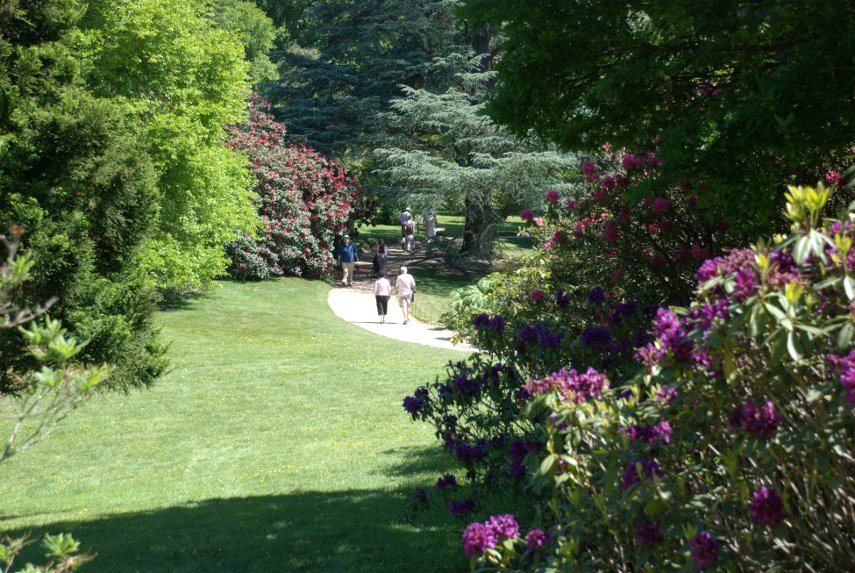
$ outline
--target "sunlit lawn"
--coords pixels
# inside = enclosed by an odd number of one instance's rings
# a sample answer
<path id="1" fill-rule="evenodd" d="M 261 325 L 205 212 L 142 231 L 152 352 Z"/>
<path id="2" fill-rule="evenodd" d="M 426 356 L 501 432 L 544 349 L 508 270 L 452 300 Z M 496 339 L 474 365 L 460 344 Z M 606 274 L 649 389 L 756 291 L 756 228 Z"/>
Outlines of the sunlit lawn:
<path id="1" fill-rule="evenodd" d="M 64 423 L 46 442 L 0 466 L 0 530 L 15 532 L 72 531 L 98 559 L 82 571 L 136 572 L 425 571 L 465 569 L 458 534 L 447 513 L 426 514 L 415 527 L 406 521 L 407 496 L 414 486 L 429 486 L 446 467 L 429 426 L 413 423 L 401 407 L 402 397 L 440 372 L 448 359 L 459 359 L 460 353 L 410 345 L 370 334 L 335 317 L 325 303 L 328 287 L 322 283 L 289 279 L 259 283 L 223 283 L 213 296 L 190 303 L 186 308 L 160 314 L 164 339 L 172 341 L 173 370 L 153 389 L 125 394 L 100 395 Z"/>

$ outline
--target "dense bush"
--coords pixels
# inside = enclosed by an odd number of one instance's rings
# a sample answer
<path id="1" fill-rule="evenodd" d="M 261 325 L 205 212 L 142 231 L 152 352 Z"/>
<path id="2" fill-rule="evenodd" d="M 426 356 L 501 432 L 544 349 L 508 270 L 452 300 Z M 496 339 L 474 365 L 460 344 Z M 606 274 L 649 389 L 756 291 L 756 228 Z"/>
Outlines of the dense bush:
<path id="1" fill-rule="evenodd" d="M 540 506 L 532 540 L 521 539 L 519 527 L 508 528 L 509 516 L 469 525 L 462 542 L 474 565 L 490 570 L 651 570 L 680 569 L 848 571 L 855 555 L 855 388 L 855 353 L 853 349 L 855 292 L 852 213 L 825 222 L 819 217 L 829 192 L 821 186 L 817 189 L 791 187 L 787 199 L 792 235 L 705 261 L 697 272 L 695 296 L 689 308 L 660 308 L 652 324 L 655 339 L 636 353 L 645 370 L 628 382 L 612 381 L 598 373 L 559 372 L 529 380 L 523 388 L 532 397 L 526 408 L 527 417 L 546 437 L 544 449 L 532 449 L 526 460 L 533 470 L 531 486 L 550 500 Z"/>
<path id="2" fill-rule="evenodd" d="M 228 146 L 249 152 L 256 181 L 255 189 L 258 196 L 258 211 L 264 226 L 260 240 L 245 236 L 228 245 L 227 252 L 231 259 L 230 272 L 234 277 L 260 279 L 272 276 L 292 275 L 319 278 L 330 278 L 334 262 L 333 247 L 337 236 L 352 228 L 355 222 L 369 213 L 370 208 L 364 200 L 362 188 L 337 159 L 329 159 L 306 147 L 288 144 L 285 140 L 285 126 L 274 121 L 268 112 L 269 105 L 256 96 L 250 102 L 251 114 L 248 122 L 231 128 Z"/>
<path id="3" fill-rule="evenodd" d="M 82 75 L 80 56 L 69 44 L 83 15 L 77 3 L 55 0 L 25 4 L 0 14 L 0 108 L 0 230 L 18 224 L 25 230 L 20 243 L 39 262 L 26 284 L 12 293 L 14 305 L 28 307 L 56 296 L 60 300 L 51 310 L 77 338 L 89 341 L 79 358 L 92 363 L 109 362 L 116 367 L 107 385 L 124 388 L 152 384 L 166 367 L 165 348 L 159 341 L 153 317 L 157 297 L 150 280 L 138 263 L 137 254 L 152 232 L 159 216 L 156 170 L 139 135 L 119 103 L 94 95 Z M 10 387 L 9 368 L 21 370 L 36 366 L 26 349 L 27 340 L 16 330 L 0 330 L 0 392 Z"/>

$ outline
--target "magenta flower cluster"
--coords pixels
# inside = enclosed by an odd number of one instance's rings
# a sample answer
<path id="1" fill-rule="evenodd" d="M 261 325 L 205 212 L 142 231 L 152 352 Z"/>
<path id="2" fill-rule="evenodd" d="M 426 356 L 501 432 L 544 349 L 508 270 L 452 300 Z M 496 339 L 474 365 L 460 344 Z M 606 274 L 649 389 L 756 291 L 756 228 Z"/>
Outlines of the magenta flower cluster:
<path id="1" fill-rule="evenodd" d="M 758 525 L 775 526 L 786 517 L 786 512 L 781 498 L 775 489 L 763 486 L 753 493 L 748 507 L 749 513 L 753 522 Z"/>
<path id="2" fill-rule="evenodd" d="M 690 553 L 695 563 L 695 570 L 701 570 L 715 564 L 719 552 L 721 548 L 721 543 L 713 537 L 709 531 L 702 531 L 689 540 Z"/>
<path id="3" fill-rule="evenodd" d="M 641 457 L 630 461 L 625 467 L 622 476 L 622 485 L 623 489 L 627 489 L 645 479 L 655 476 L 661 476 L 662 472 L 657 462 L 645 457 Z"/>
<path id="4" fill-rule="evenodd" d="M 641 545 L 648 546 L 652 546 L 663 541 L 665 538 L 661 530 L 661 525 L 659 522 L 645 521 L 637 521 L 635 527 L 635 538 Z"/>
<path id="5" fill-rule="evenodd" d="M 580 403 L 592 398 L 598 398 L 602 396 L 604 390 L 610 386 L 607 376 L 589 367 L 585 373 L 579 373 L 574 369 L 567 371 L 563 368 L 557 372 L 538 380 L 530 380 L 524 387 L 527 393 L 532 396 L 558 391 L 564 400 L 571 398 L 576 403 Z"/>
<path id="6" fill-rule="evenodd" d="M 462 540 L 464 551 L 468 558 L 483 553 L 488 549 L 495 548 L 497 544 L 507 539 L 514 540 L 520 538 L 520 527 L 513 514 L 493 515 L 484 523 L 474 522 L 469 524 L 463 533 Z M 525 539 L 526 548 L 531 551 L 540 550 L 547 546 L 552 538 L 551 533 L 540 529 L 532 529 L 526 534 Z"/>
<path id="7" fill-rule="evenodd" d="M 482 523 L 474 522 L 469 524 L 463 533 L 462 540 L 464 551 L 467 557 L 471 557 L 477 554 L 485 552 L 487 549 L 494 548 L 499 541 L 509 538 L 519 537 L 519 526 L 512 514 L 492 516 L 487 522 Z"/>
<path id="8" fill-rule="evenodd" d="M 844 357 L 830 355 L 826 358 L 839 370 L 839 380 L 844 390 L 844 395 L 845 399 L 850 406 L 855 407 L 855 349 L 850 354 Z"/>
<path id="9" fill-rule="evenodd" d="M 648 425 L 636 425 L 625 428 L 621 428 L 621 432 L 628 436 L 631 441 L 638 441 L 650 444 L 670 444 L 672 428 L 667 420 L 662 420 L 656 424 Z"/>
<path id="10" fill-rule="evenodd" d="M 759 405 L 752 401 L 744 401 L 741 406 L 735 410 L 730 419 L 730 427 L 732 431 L 745 431 L 759 438 L 766 439 L 771 439 L 775 434 L 781 418 L 773 402 L 769 400 Z"/>

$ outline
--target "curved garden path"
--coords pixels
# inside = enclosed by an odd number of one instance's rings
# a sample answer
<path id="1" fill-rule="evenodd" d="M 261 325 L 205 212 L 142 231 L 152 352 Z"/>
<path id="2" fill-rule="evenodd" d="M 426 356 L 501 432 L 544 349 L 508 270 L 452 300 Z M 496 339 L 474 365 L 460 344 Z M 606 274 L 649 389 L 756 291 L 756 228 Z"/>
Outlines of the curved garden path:
<path id="1" fill-rule="evenodd" d="M 419 321 L 411 315 L 407 325 L 403 325 L 403 314 L 394 293 L 389 302 L 389 313 L 384 324 L 379 323 L 373 291 L 373 282 L 371 278 L 372 262 L 372 253 L 359 253 L 362 260 L 357 264 L 352 288 L 342 287 L 340 281 L 336 281 L 336 287 L 330 290 L 327 301 L 330 307 L 338 317 L 374 333 L 401 341 L 466 352 L 471 352 L 476 349 L 467 344 L 452 344 L 451 339 L 454 333 L 436 326 Z M 404 264 L 410 267 L 418 285 L 418 268 L 412 265 L 409 260 L 410 254 L 403 251 L 397 245 L 389 245 L 388 277 L 393 286 L 400 266 Z M 418 306 L 418 291 L 414 305 Z"/>

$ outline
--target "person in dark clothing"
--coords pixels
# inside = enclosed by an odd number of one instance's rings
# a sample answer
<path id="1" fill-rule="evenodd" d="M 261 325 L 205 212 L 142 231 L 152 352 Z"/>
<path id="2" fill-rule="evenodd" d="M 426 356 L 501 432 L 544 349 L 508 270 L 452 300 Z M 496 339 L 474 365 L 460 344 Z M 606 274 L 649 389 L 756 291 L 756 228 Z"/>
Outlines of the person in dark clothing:
<path id="1" fill-rule="evenodd" d="M 356 248 L 350 241 L 349 235 L 344 235 L 342 243 L 339 247 L 337 255 L 337 259 L 341 264 L 343 272 L 342 286 L 352 286 L 353 275 L 355 263 L 358 259 Z"/>

